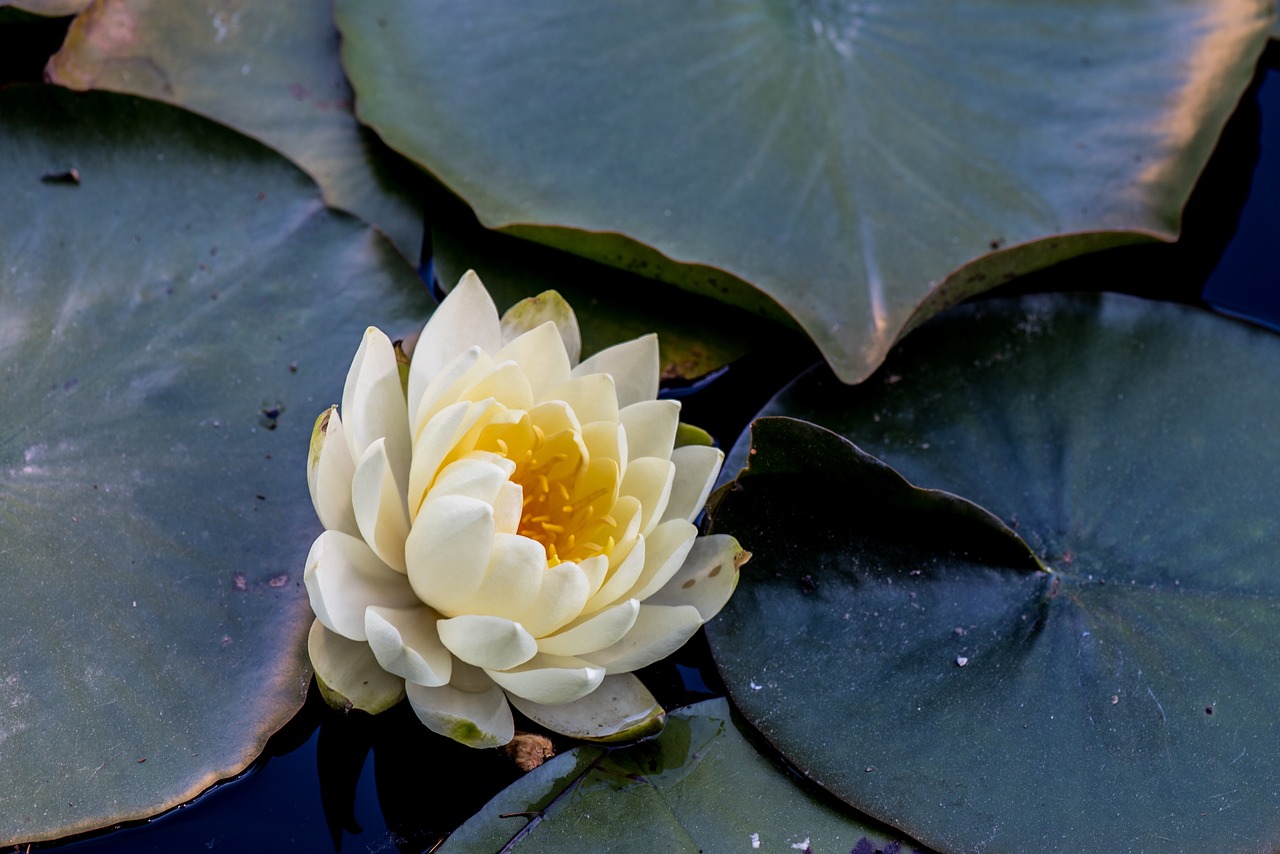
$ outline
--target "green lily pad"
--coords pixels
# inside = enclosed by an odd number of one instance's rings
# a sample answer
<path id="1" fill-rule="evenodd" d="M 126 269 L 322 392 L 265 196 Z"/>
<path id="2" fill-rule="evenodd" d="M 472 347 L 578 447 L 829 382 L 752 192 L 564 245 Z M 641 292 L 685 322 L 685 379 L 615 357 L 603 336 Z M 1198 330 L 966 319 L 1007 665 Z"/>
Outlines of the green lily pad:
<path id="1" fill-rule="evenodd" d="M 475 269 L 501 308 L 549 289 L 559 291 L 573 307 L 582 327 L 584 357 L 612 345 L 655 331 L 659 337 L 662 379 L 686 381 L 702 377 L 742 357 L 750 350 L 799 344 L 799 334 L 772 321 L 624 271 L 499 232 L 484 230 L 457 201 L 438 205 L 432 225 L 432 251 L 439 280 L 451 286 L 469 269 Z"/>
<path id="2" fill-rule="evenodd" d="M 713 529 L 733 534 L 755 553 L 732 600 L 707 632 L 733 700 L 791 762 L 853 805 L 940 849 L 997 851 L 1276 850 L 1280 843 L 1277 801 L 1280 677 L 1273 641 L 1280 629 L 1280 577 L 1274 556 L 1280 537 L 1280 450 L 1272 426 L 1280 406 L 1280 338 L 1198 310 L 1114 296 L 1029 298 L 972 304 L 941 317 L 907 339 L 865 385 L 848 389 L 824 371 L 803 376 L 765 409 L 825 424 L 837 433 L 792 418 L 757 421 L 749 467 L 720 498 Z M 976 502 L 1013 530 L 1051 572 L 1020 565 L 956 513 L 929 514 L 905 499 L 918 487 L 945 491 Z M 867 453 L 910 480 L 890 487 Z"/>
<path id="3" fill-rule="evenodd" d="M 0 7 L 10 6 L 32 14 L 47 17 L 63 17 L 77 14 L 89 5 L 93 0 L 0 0 Z"/>
<path id="4" fill-rule="evenodd" d="M 941 309 L 1017 275 L 1105 245 L 1176 236 L 1182 207 L 1226 119 L 1251 78 L 1275 10 L 1270 0 L 1035 0 L 915 0 L 877 5 L 838 0 L 650 0 L 597 6 L 576 0 L 530 3 L 405 4 L 388 0 L 337 0 L 336 17 L 361 119 L 469 202 L 483 222 L 625 267 L 646 263 L 650 275 L 734 300 L 750 300 L 748 283 L 793 315 L 845 381 L 868 375 L 900 335 Z"/>
<path id="5" fill-rule="evenodd" d="M 311 615 L 301 577 L 305 555 L 319 528 L 305 483 L 307 446 L 315 414 L 338 399 L 351 353 L 368 323 L 410 331 L 429 313 L 420 283 L 386 241 L 355 220 L 326 209 L 317 189 L 300 171 L 258 144 L 180 109 L 127 97 L 33 85 L 0 91 L 0 351 L 0 725 L 0 846 L 67 835 L 158 813 L 243 770 L 303 702 L 310 676 L 304 646 Z"/>
<path id="6" fill-rule="evenodd" d="M 546 763 L 502 792 L 447 840 L 441 852 L 513 851 L 534 852 L 647 850 L 670 852 L 781 850 L 844 851 L 860 854 L 876 851 L 905 851 L 904 840 L 890 830 L 860 819 L 802 787 L 750 745 L 731 718 L 727 701 L 719 697 L 673 712 L 662 734 L 653 740 L 610 752 L 595 746 L 578 747 Z"/>
<path id="7" fill-rule="evenodd" d="M 352 94 L 340 65 L 338 38 L 328 0 L 293 0 L 247 4 L 238 0 L 213 0 L 197 3 L 172 3 L 161 0 L 97 0 L 73 21 L 62 49 L 50 60 L 47 70 L 50 81 L 79 90 L 100 89 L 144 96 L 180 106 L 225 124 L 274 148 L 307 172 L 322 187 L 327 204 L 353 213 L 387 233 L 407 257 L 416 264 L 422 242 L 424 218 L 418 170 L 390 151 L 353 117 Z"/>

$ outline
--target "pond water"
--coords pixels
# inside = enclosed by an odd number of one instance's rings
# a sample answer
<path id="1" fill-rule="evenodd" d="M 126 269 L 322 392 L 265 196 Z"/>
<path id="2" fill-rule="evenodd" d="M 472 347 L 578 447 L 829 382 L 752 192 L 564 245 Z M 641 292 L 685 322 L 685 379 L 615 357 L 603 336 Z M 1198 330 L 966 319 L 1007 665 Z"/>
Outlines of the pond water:
<path id="1" fill-rule="evenodd" d="M 237 780 L 223 783 L 194 801 L 150 822 L 70 842 L 30 847 L 99 854 L 188 851 L 353 852 L 428 851 L 520 773 L 497 751 L 473 751 L 427 733 L 404 705 L 374 720 L 362 715 L 345 717 L 327 709 L 314 692 L 291 725 L 272 738 L 264 755 Z M 1274 41 L 1263 59 L 1254 87 L 1246 94 L 1188 207 L 1179 244 L 1124 248 L 1077 260 L 1012 284 L 1008 290 L 1119 290 L 1146 296 L 1209 305 L 1280 330 L 1280 86 L 1280 47 Z M 766 399 L 814 358 L 812 352 L 755 352 L 706 387 L 684 395 L 685 419 L 708 429 L 728 448 Z M 701 633 L 673 658 L 640 672 L 641 677 L 668 708 L 723 694 Z"/>

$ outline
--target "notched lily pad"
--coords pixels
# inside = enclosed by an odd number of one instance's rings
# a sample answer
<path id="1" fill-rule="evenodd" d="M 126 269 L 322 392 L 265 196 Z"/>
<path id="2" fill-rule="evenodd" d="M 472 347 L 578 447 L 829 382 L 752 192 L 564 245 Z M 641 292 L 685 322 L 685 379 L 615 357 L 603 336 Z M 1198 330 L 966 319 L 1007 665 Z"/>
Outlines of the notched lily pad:
<path id="1" fill-rule="evenodd" d="M 716 698 L 673 712 L 664 732 L 654 740 L 609 752 L 594 746 L 579 747 L 544 764 L 502 792 L 447 840 L 441 851 L 619 851 L 636 849 L 678 852 L 780 850 L 909 852 L 910 845 L 895 833 L 830 804 L 802 788 L 750 745 L 731 718 L 727 701 Z"/>
<path id="2" fill-rule="evenodd" d="M 211 0 L 199 3 L 170 3 L 157 0 L 95 0 L 73 21 L 62 49 L 48 62 L 48 80 L 76 89 L 102 89 L 158 99 L 214 119 L 267 144 L 297 164 L 319 183 L 329 205 L 351 212 L 387 233 L 404 254 L 416 263 L 424 234 L 420 173 L 355 121 L 353 96 L 339 63 L 337 36 L 329 3 L 324 0 L 276 0 L 270 3 L 244 3 L 239 0 Z"/>
<path id="3" fill-rule="evenodd" d="M 741 710 L 796 766 L 853 805 L 942 850 L 1043 851 L 1186 849 L 1275 850 L 1280 844 L 1276 794 L 1280 669 L 1272 649 L 1280 624 L 1280 576 L 1273 557 L 1280 538 L 1280 445 L 1268 427 L 1280 407 L 1280 341 L 1273 334 L 1188 308 L 1105 295 L 980 302 L 941 316 L 906 340 L 867 384 L 849 389 L 824 370 L 805 375 L 765 409 L 823 423 L 922 487 L 966 496 L 1009 526 L 1051 572 L 1015 570 L 967 544 L 969 536 L 896 501 L 861 453 L 802 421 L 758 421 L 751 465 L 722 495 L 712 528 L 751 543 L 755 554 L 726 610 L 707 629 L 716 662 Z"/>
<path id="4" fill-rule="evenodd" d="M 630 269 L 647 264 L 647 274 L 735 302 L 777 302 L 806 330 L 843 380 L 867 377 L 904 330 L 963 298 L 1067 257 L 1123 242 L 1174 238 L 1187 197 L 1266 43 L 1274 12 L 1272 0 L 1041 0 L 901 0 L 889 4 L 842 0 L 632 0 L 601 7 L 570 0 L 515 5 L 497 0 L 425 6 L 381 0 L 338 0 L 335 13 L 360 116 L 395 148 L 432 172 L 474 207 L 482 223 Z"/>
<path id="5" fill-rule="evenodd" d="M 0 769 L 0 846 L 54 838 L 154 815 L 243 770 L 302 704 L 310 678 L 304 643 L 311 617 L 301 576 L 306 552 L 319 527 L 305 486 L 306 456 L 313 415 L 338 399 L 350 352 L 368 323 L 408 330 L 429 313 L 419 282 L 387 242 L 353 219 L 327 210 L 315 186 L 295 168 L 257 143 L 173 107 L 121 96 L 32 85 L 0 91 L 0 351 Z M 79 182 L 41 179 L 74 168 Z"/>

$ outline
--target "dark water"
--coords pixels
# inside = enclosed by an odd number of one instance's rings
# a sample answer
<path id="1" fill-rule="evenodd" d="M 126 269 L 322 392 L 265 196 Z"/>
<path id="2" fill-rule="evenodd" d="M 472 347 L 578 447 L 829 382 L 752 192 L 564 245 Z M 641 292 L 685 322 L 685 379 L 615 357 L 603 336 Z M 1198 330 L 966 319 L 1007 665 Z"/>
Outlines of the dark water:
<path id="1" fill-rule="evenodd" d="M 473 751 L 429 734 L 403 705 L 378 719 L 334 714 L 314 695 L 292 723 L 272 739 L 264 755 L 240 779 L 220 785 L 191 803 L 150 822 L 63 844 L 31 847 L 98 854 L 129 852 L 420 852 L 429 850 L 519 774 L 497 751 Z M 1212 307 L 1280 330 L 1280 46 L 1272 42 L 1252 89 L 1247 93 L 1186 211 L 1183 239 L 1176 244 L 1124 248 L 1081 259 L 1012 284 L 1010 290 L 1116 290 Z M 727 449 L 762 403 L 814 357 L 811 351 L 753 353 L 705 388 L 683 397 L 686 420 L 709 429 Z M 676 656 L 639 674 L 668 708 L 722 694 L 701 633 Z"/>

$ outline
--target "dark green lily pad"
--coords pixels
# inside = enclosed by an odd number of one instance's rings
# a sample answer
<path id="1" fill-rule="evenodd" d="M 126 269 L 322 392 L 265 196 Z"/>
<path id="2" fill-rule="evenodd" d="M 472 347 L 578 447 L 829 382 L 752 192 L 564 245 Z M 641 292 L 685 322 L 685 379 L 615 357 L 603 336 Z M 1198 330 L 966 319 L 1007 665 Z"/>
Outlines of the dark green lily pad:
<path id="1" fill-rule="evenodd" d="M 1273 644 L 1280 627 L 1280 493 L 1274 485 L 1280 454 L 1273 427 L 1280 405 L 1280 339 L 1270 333 L 1189 308 L 1109 296 L 1030 298 L 974 304 L 945 315 L 907 339 L 867 384 L 850 390 L 824 371 L 805 375 L 765 410 L 820 422 L 847 438 L 790 418 L 757 421 L 750 466 L 722 496 L 713 528 L 735 535 L 755 553 L 735 595 L 708 633 L 717 662 L 740 708 L 793 763 L 850 803 L 939 849 L 1001 851 L 1276 850 L 1280 845 L 1279 779 L 1280 675 Z M 870 479 L 865 450 L 917 485 L 966 497 L 1007 523 L 1053 573 L 1001 561 L 953 514 L 929 515 Z"/>
<path id="2" fill-rule="evenodd" d="M 305 483 L 305 458 L 315 413 L 338 399 L 348 363 L 367 323 L 409 332 L 429 313 L 420 284 L 388 243 L 352 218 L 328 211 L 315 185 L 286 161 L 246 138 L 173 107 L 110 94 L 77 95 L 55 87 L 13 87 L 0 93 L 0 359 L 0 724 L 0 845 L 53 838 L 155 814 L 242 770 L 302 704 L 310 677 L 303 644 L 311 617 L 301 576 L 306 552 L 318 528 Z"/>
<path id="3" fill-rule="evenodd" d="M 668 852 L 801 850 L 869 853 L 909 851 L 906 841 L 887 829 L 859 818 L 802 787 L 751 746 L 732 721 L 725 699 L 713 699 L 673 712 L 662 734 L 652 741 L 612 751 L 592 746 L 579 747 L 551 760 L 503 791 L 448 839 L 441 852 L 515 851 L 533 852 L 650 850 Z"/>
<path id="4" fill-rule="evenodd" d="M 801 343 L 799 333 L 767 319 L 723 304 L 549 247 L 482 228 L 459 201 L 437 203 L 432 225 L 432 255 L 439 280 L 449 288 L 469 269 L 476 270 L 501 308 L 549 289 L 560 291 L 574 309 L 582 331 L 584 357 L 608 346 L 653 332 L 659 335 L 661 374 L 664 381 L 692 381 L 731 363 L 753 349 L 788 347 Z"/>
<path id="5" fill-rule="evenodd" d="M 74 20 L 62 49 L 51 59 L 47 71 L 50 81 L 77 89 L 101 89 L 148 97 L 180 106 L 223 123 L 270 146 L 303 168 L 322 187 L 327 204 L 353 213 L 387 233 L 406 256 L 416 264 L 423 236 L 423 208 L 420 196 L 421 175 L 354 119 L 351 91 L 339 63 L 338 40 L 328 0 L 278 0 L 268 3 L 245 3 L 240 0 L 213 0 L 197 3 L 171 3 L 154 0 L 98 0 Z"/>
<path id="6" fill-rule="evenodd" d="M 728 299 L 764 305 L 748 284 L 792 313 L 843 379 L 856 382 L 871 372 L 901 333 L 948 306 L 1024 272 L 1103 246 L 1176 236 L 1182 207 L 1228 115 L 1250 80 L 1275 10 L 1270 0 L 964 0 L 932 0 L 871 4 L 840 0 L 666 0 L 595 5 L 574 0 L 533 3 L 408 4 L 384 0 L 337 0 L 336 15 L 360 116 L 394 147 L 431 171 L 475 208 L 482 223 L 566 248 Z"/>

